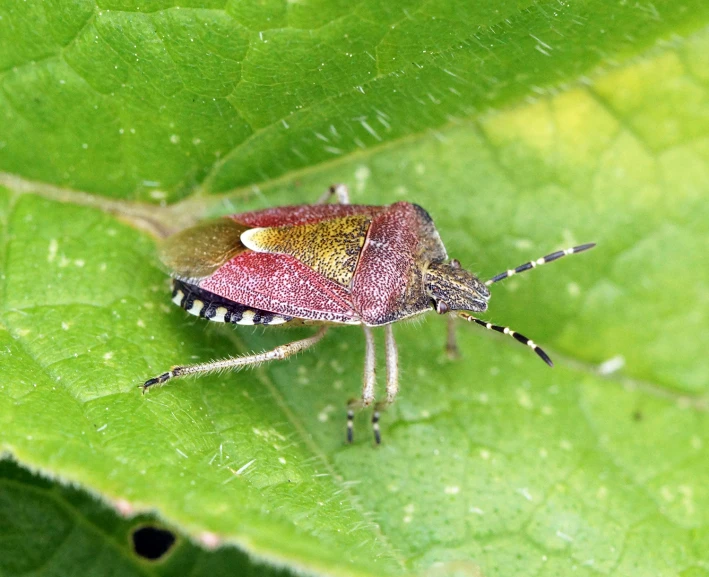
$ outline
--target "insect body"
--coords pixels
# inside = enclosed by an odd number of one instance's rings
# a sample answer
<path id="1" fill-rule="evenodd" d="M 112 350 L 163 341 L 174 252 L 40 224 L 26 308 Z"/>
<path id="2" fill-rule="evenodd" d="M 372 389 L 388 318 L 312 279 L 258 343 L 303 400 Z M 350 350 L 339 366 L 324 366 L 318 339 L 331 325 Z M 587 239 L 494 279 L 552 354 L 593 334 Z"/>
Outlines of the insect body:
<path id="1" fill-rule="evenodd" d="M 402 201 L 388 206 L 349 205 L 347 188 L 335 185 L 314 205 L 286 206 L 224 217 L 189 228 L 167 239 L 160 256 L 173 274 L 173 301 L 192 314 L 214 321 L 257 325 L 320 325 L 315 335 L 277 347 L 270 351 L 200 364 L 175 367 L 141 385 L 144 391 L 171 378 L 245 366 L 289 357 L 318 343 L 332 325 L 362 325 L 366 343 L 364 378 L 361 401 L 349 403 L 347 438 L 352 441 L 354 408 L 372 404 L 375 398 L 375 358 L 372 327 L 384 326 L 386 357 L 386 401 L 376 406 L 372 420 L 376 442 L 380 443 L 379 410 L 395 400 L 398 390 L 398 359 L 392 328 L 394 322 L 433 310 L 440 314 L 453 313 L 458 317 L 509 335 L 531 348 L 551 366 L 551 360 L 535 343 L 515 331 L 479 320 L 469 313 L 486 311 L 490 294 L 488 285 L 558 258 L 593 247 L 593 243 L 554 253 L 500 274 L 484 283 L 450 259 L 429 214 L 417 205 Z M 449 326 L 449 352 L 455 351 L 454 333 Z M 330 195 L 337 195 L 339 204 L 325 204 Z"/>

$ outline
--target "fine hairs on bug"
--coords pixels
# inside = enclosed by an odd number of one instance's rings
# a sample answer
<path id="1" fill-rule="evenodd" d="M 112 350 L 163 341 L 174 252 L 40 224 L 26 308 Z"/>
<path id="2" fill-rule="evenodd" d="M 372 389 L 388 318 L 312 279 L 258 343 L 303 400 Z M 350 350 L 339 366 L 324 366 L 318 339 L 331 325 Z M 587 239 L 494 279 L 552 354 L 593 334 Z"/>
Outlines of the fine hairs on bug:
<path id="1" fill-rule="evenodd" d="M 253 367 L 269 361 L 286 359 L 317 345 L 334 325 L 361 325 L 366 343 L 361 398 L 348 401 L 346 411 L 346 441 L 353 442 L 355 412 L 373 405 L 371 424 L 376 445 L 381 442 L 380 413 L 395 401 L 399 390 L 398 351 L 392 328 L 395 322 L 414 320 L 431 311 L 448 316 L 447 350 L 451 359 L 459 355 L 453 322 L 456 317 L 510 337 L 534 351 L 547 365 L 554 366 L 550 358 L 535 342 L 515 330 L 479 319 L 471 313 L 486 312 L 491 295 L 488 287 L 509 277 L 594 247 L 593 242 L 551 253 L 498 274 L 484 282 L 461 266 L 458 260 L 450 259 L 430 215 L 421 206 L 403 201 L 386 206 L 350 205 L 347 187 L 334 184 L 315 204 L 278 207 L 231 215 L 203 222 L 167 238 L 160 255 L 173 277 L 172 301 L 192 315 L 214 322 L 264 327 L 314 325 L 318 330 L 310 336 L 262 352 L 190 365 L 178 365 L 140 385 L 143 393 L 174 378 Z M 384 399 L 376 403 L 375 348 L 373 328 L 384 329 L 386 370 Z M 333 196 L 337 203 L 327 203 Z"/>

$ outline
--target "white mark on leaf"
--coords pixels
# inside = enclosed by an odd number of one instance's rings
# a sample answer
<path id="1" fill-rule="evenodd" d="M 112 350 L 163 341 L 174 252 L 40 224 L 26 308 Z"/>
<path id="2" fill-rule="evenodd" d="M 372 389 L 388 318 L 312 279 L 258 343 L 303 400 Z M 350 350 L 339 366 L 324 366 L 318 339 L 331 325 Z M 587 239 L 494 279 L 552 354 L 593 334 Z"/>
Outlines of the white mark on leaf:
<path id="1" fill-rule="evenodd" d="M 625 366 L 625 358 L 621 355 L 617 355 L 608 360 L 603 362 L 599 367 L 598 372 L 602 375 L 608 375 L 616 372 L 621 369 Z"/>
<path id="2" fill-rule="evenodd" d="M 532 502 L 533 498 L 528 488 L 524 487 L 525 488 L 519 488 L 515 490 L 518 494 L 522 495 L 526 500 Z"/>
<path id="3" fill-rule="evenodd" d="M 56 257 L 58 249 L 58 243 L 56 239 L 51 239 L 49 243 L 47 261 L 49 262 L 53 262 Z"/>
<path id="4" fill-rule="evenodd" d="M 522 389 L 517 389 L 517 398 L 519 405 L 526 409 L 530 409 L 533 408 L 533 403 L 530 396 L 528 392 Z"/>
<path id="5" fill-rule="evenodd" d="M 254 463 L 256 459 L 252 459 L 252 460 L 248 462 L 238 469 L 234 474 L 238 476 L 245 472 Z"/>
<path id="6" fill-rule="evenodd" d="M 567 534 L 557 529 L 556 534 L 560 539 L 561 539 L 568 542 L 573 542 L 573 538 Z"/>
<path id="7" fill-rule="evenodd" d="M 371 175 L 370 169 L 366 165 L 362 165 L 357 168 L 355 172 L 356 187 L 356 192 L 360 193 L 364 191 L 368 180 Z"/>

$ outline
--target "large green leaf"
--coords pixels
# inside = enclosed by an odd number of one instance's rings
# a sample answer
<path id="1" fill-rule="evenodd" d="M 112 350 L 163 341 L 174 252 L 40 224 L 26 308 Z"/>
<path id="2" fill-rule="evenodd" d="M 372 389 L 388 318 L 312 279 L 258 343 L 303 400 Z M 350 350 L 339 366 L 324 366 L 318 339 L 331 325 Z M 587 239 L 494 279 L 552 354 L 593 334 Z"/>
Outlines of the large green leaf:
<path id="1" fill-rule="evenodd" d="M 157 1 L 148 8 L 115 0 L 104 3 L 0 3 L 2 86 L 0 93 L 1 242 L 0 443 L 21 463 L 86 487 L 125 511 L 153 510 L 196 540 L 237 544 L 254 555 L 298 569 L 341 575 L 526 575 L 530 574 L 699 575 L 707 573 L 707 417 L 709 277 L 704 256 L 709 248 L 709 6 L 704 2 L 530 2 L 391 4 L 238 2 L 177 9 Z M 172 384 L 142 397 L 135 385 L 172 365 L 276 346 L 309 331 L 256 332 L 194 321 L 172 304 L 149 231 L 166 231 L 202 215 L 314 200 L 330 182 L 349 182 L 355 202 L 417 201 L 431 212 L 451 254 L 484 278 L 554 249 L 595 239 L 599 249 L 495 286 L 489 319 L 518 329 L 546 347 L 557 362 L 552 371 L 513 340 L 460 326 L 462 360 L 450 362 L 443 353 L 444 324 L 438 319 L 396 326 L 402 369 L 402 397 L 383 417 L 384 446 L 373 448 L 365 412 L 358 417 L 356 444 L 344 445 L 344 404 L 360 387 L 363 346 L 358 328 L 335 328 L 316 350 L 286 364 Z M 151 207 L 127 199 L 182 199 L 171 207 Z"/>
<path id="2" fill-rule="evenodd" d="M 660 38 L 701 28 L 709 17 L 709 4 L 703 0 L 645 2 L 497 0 L 425 2 L 421 0 L 380 1 L 192 0 L 180 5 L 168 0 L 85 0 L 69 2 L 30 0 L 21 3 L 5 0 L 0 5 L 0 70 L 4 70 L 0 95 L 0 133 L 4 147 L 0 168 L 28 177 L 115 197 L 155 199 L 184 197 L 194 191 L 217 192 L 281 177 L 292 178 L 292 171 L 349 156 L 381 143 L 392 142 L 545 92 L 546 88 L 575 80 L 599 66 L 639 53 Z"/>

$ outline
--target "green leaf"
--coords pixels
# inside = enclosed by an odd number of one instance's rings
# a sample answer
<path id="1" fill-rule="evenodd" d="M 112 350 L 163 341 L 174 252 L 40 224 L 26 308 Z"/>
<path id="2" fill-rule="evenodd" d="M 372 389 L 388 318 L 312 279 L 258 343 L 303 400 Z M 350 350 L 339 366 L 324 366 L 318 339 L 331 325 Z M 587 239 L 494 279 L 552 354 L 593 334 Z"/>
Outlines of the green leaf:
<path id="1" fill-rule="evenodd" d="M 518 102 L 619 60 L 639 53 L 661 38 L 701 28 L 709 17 L 709 4 L 702 0 L 615 3 L 611 10 L 606 0 L 575 2 L 516 0 L 428 3 L 416 0 L 344 2 L 338 1 L 276 2 L 195 0 L 176 6 L 170 1 L 107 0 L 101 3 L 30 0 L 21 4 L 6 0 L 0 6 L 0 70 L 4 70 L 0 95 L 0 132 L 4 145 L 0 168 L 27 177 L 120 198 L 175 199 L 194 191 L 217 192 L 292 176 L 292 171 L 331 161 L 345 161 L 349 155 Z"/>
<path id="2" fill-rule="evenodd" d="M 149 510 L 203 544 L 232 543 L 258 558 L 299 570 L 335 575 L 703 575 L 707 566 L 709 493 L 706 483 L 709 281 L 705 255 L 709 247 L 709 4 L 698 1 L 639 3 L 576 2 L 378 3 L 189 2 L 183 7 L 112 0 L 101 3 L 0 3 L 0 141 L 2 249 L 0 253 L 0 446 L 21 463 L 99 494 L 124 513 Z M 347 182 L 357 203 L 417 202 L 431 212 L 450 254 L 484 278 L 556 249 L 597 240 L 596 250 L 494 286 L 488 320 L 517 329 L 545 347 L 557 363 L 553 371 L 512 340 L 468 325 L 458 327 L 463 359 L 451 362 L 444 354 L 445 325 L 439 318 L 396 326 L 402 373 L 401 399 L 382 416 L 383 446 L 374 449 L 366 411 L 357 416 L 355 445 L 344 445 L 344 405 L 360 388 L 364 344 L 358 328 L 334 328 L 318 348 L 291 361 L 255 370 L 172 383 L 143 397 L 135 386 L 177 363 L 194 362 L 268 348 L 311 333 L 306 329 L 267 332 L 213 325 L 188 316 L 172 304 L 151 233 L 171 230 L 205 215 L 312 201 L 332 182 Z M 184 200 L 164 207 L 135 200 Z"/>

